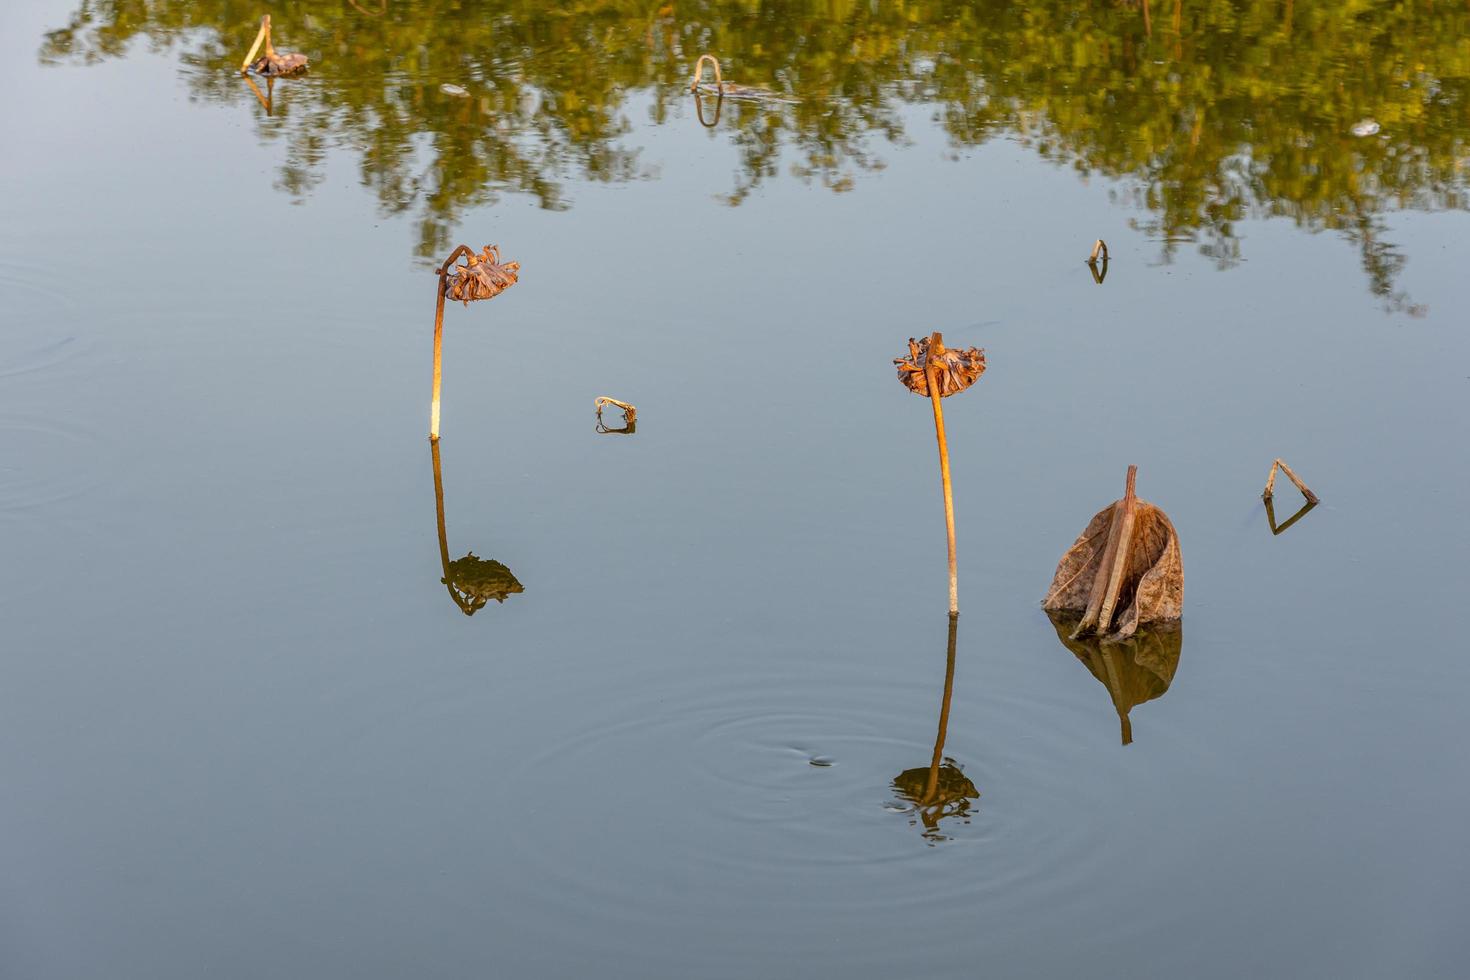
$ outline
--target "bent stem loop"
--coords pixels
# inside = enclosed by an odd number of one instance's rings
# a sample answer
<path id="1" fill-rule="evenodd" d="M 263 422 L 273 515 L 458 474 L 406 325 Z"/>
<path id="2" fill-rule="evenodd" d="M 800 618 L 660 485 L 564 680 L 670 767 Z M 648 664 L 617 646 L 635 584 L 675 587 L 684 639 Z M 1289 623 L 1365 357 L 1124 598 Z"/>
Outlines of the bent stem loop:
<path id="1" fill-rule="evenodd" d="M 454 250 L 437 271 L 439 277 L 435 319 L 433 346 L 433 373 L 430 440 L 436 442 L 439 438 L 442 368 L 442 347 L 443 317 L 448 271 L 461 255 L 473 257 L 474 253 L 468 246 L 461 244 Z"/>
<path id="2" fill-rule="evenodd" d="M 949 459 L 938 380 L 938 370 L 935 365 L 936 358 L 941 357 L 944 351 L 941 333 L 935 332 L 931 335 L 925 358 L 926 385 L 932 402 L 942 481 L 947 535 L 949 586 L 949 612 L 952 617 L 958 616 L 956 544 Z"/>
<path id="3" fill-rule="evenodd" d="M 1274 493 L 1274 486 L 1277 470 L 1284 472 L 1302 494 L 1308 503 L 1315 505 L 1321 501 L 1292 469 L 1280 458 L 1275 458 L 1263 493 L 1263 499 L 1269 501 Z"/>
<path id="4" fill-rule="evenodd" d="M 713 65 L 715 75 L 716 89 L 719 94 L 723 96 L 723 84 L 719 60 L 709 53 L 700 56 L 695 66 L 690 86 L 690 91 L 698 91 L 704 65 L 707 60 Z"/>

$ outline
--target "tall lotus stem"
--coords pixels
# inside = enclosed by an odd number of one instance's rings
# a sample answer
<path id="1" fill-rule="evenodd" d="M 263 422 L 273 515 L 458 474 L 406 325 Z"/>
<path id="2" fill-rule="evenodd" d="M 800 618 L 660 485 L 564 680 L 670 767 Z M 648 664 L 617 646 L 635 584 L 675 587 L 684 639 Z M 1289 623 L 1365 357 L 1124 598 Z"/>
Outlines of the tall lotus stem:
<path id="1" fill-rule="evenodd" d="M 943 491 L 947 536 L 949 584 L 949 610 L 951 617 L 958 617 L 956 542 L 950 467 L 936 363 L 936 359 L 944 352 L 941 333 L 935 331 L 930 338 L 925 367 L 926 381 L 933 409 Z"/>
<path id="2" fill-rule="evenodd" d="M 442 373 L 442 346 L 443 318 L 448 271 L 462 254 L 473 258 L 474 252 L 468 246 L 461 244 L 454 250 L 437 271 L 439 276 L 437 292 L 433 347 L 433 377 L 430 434 L 430 440 L 436 442 L 439 438 Z"/>

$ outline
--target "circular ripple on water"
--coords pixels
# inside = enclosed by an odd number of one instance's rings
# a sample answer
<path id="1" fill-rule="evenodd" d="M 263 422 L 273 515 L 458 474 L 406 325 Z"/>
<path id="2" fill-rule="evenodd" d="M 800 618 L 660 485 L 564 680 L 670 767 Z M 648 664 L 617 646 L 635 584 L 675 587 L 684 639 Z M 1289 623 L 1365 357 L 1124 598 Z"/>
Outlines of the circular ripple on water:
<path id="1" fill-rule="evenodd" d="M 517 850 L 559 904 L 579 903 L 634 920 L 653 914 L 648 903 L 627 904 L 630 881 L 655 889 L 669 877 L 720 883 L 717 892 L 733 897 L 763 890 L 762 881 L 800 879 L 801 887 L 769 895 L 769 902 L 800 905 L 818 891 L 825 910 L 919 907 L 934 902 L 1031 904 L 1085 891 L 1082 883 L 1099 878 L 1109 857 L 1099 838 L 1107 824 L 1088 812 L 1107 792 L 1108 773 L 1078 767 L 1073 727 L 1037 723 L 1056 707 L 997 697 L 961 667 L 944 755 L 955 760 L 980 790 L 967 819 L 941 820 L 939 841 L 924 837 L 909 807 L 893 791 L 894 776 L 930 763 L 941 692 L 940 683 L 882 684 L 859 679 L 784 678 L 767 683 L 698 681 L 666 686 L 661 697 L 618 699 L 578 731 L 550 742 L 513 774 L 512 783 L 535 802 L 519 825 L 528 835 Z M 575 800 L 557 794 L 571 772 L 577 774 Z"/>
<path id="2" fill-rule="evenodd" d="M 107 469 L 104 448 L 99 438 L 89 431 L 69 424 L 26 417 L 0 415 L 0 515 L 18 515 L 35 508 L 82 496 L 97 487 Z"/>
<path id="3" fill-rule="evenodd" d="M 90 348 L 90 342 L 57 328 L 57 310 L 70 310 L 76 305 L 70 296 L 51 284 L 56 276 L 43 267 L 0 261 L 0 308 L 6 309 L 6 328 L 0 335 L 0 379 L 51 369 L 84 356 Z"/>

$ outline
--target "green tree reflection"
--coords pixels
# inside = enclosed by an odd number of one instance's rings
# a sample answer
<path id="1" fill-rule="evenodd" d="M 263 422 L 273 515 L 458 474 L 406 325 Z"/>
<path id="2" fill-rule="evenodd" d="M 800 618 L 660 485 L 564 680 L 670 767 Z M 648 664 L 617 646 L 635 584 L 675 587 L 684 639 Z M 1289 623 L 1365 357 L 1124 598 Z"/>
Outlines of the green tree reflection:
<path id="1" fill-rule="evenodd" d="M 327 146 L 355 149 L 362 178 L 386 212 L 418 215 L 420 256 L 441 253 L 461 212 L 506 192 L 530 194 L 545 208 L 567 208 L 565 180 L 629 181 L 645 174 L 637 150 L 626 147 L 633 93 L 646 94 L 654 122 L 693 115 L 684 84 L 699 52 L 719 52 L 731 77 L 799 95 L 797 103 L 725 103 L 717 132 L 733 144 L 741 164 L 728 201 L 734 206 L 787 163 L 798 176 L 844 192 L 859 171 L 882 167 L 881 148 L 907 140 L 903 119 L 910 106 L 929 107 L 957 151 L 1005 134 L 1077 173 L 1120 179 L 1141 229 L 1161 242 L 1165 261 L 1187 242 L 1225 267 L 1243 257 L 1236 225 L 1246 215 L 1283 216 L 1309 231 L 1335 230 L 1357 244 L 1372 291 L 1393 307 L 1409 305 L 1394 283 L 1404 259 L 1384 237 L 1386 214 L 1396 210 L 1464 210 L 1470 173 L 1470 7 L 1427 0 L 1352 0 L 1299 7 L 1290 0 L 1152 0 L 1147 21 L 1139 0 L 998 2 L 807 0 L 591 0 L 555 5 L 526 0 L 476 6 L 443 0 L 352 2 L 272 4 L 284 40 L 313 56 L 311 80 L 277 92 L 276 116 L 259 120 L 262 135 L 283 145 L 280 188 L 301 196 L 318 181 Z M 67 26 L 45 36 L 41 60 L 87 62 L 123 55 L 135 39 L 182 51 L 199 98 L 253 100 L 231 72 L 261 10 L 245 0 L 83 0 Z M 1366 116 L 1381 123 L 1381 134 L 1359 139 L 1351 127 Z M 443 81 L 466 87 L 468 98 L 440 92 Z"/>

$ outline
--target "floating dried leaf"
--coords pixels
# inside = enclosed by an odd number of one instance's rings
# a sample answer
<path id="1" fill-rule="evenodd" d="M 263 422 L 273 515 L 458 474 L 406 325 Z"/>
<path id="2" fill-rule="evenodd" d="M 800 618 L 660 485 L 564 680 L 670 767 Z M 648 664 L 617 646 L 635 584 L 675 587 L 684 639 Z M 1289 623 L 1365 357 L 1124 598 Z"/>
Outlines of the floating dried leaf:
<path id="1" fill-rule="evenodd" d="M 946 348 L 940 343 L 936 349 L 934 360 L 940 397 L 946 397 L 970 387 L 986 371 L 986 359 L 983 349 L 973 347 L 966 349 Z M 916 394 L 929 397 L 926 369 L 932 338 L 909 339 L 909 344 L 910 352 L 908 356 L 894 360 L 899 381 Z"/>
<path id="2" fill-rule="evenodd" d="M 1137 468 L 1130 465 L 1125 496 L 1097 513 L 1059 562 L 1053 580 L 1042 606 L 1049 611 L 1068 610 L 1083 613 L 1075 635 L 1082 636 L 1094 631 L 1115 640 L 1132 636 L 1141 623 L 1176 620 L 1182 616 L 1183 575 L 1182 560 L 1175 529 L 1163 510 L 1133 495 Z"/>

